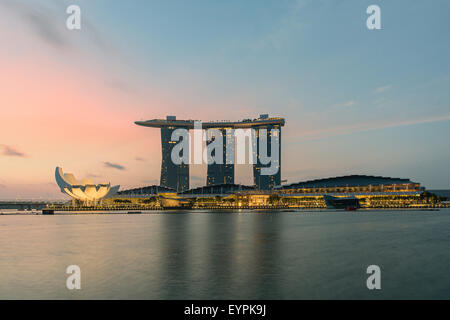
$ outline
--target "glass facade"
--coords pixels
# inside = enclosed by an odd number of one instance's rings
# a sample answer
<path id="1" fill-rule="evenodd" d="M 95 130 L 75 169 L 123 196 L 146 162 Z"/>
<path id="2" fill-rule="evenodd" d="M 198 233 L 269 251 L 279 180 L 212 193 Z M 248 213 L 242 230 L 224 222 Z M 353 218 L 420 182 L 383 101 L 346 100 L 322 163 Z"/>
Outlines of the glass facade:
<path id="1" fill-rule="evenodd" d="M 161 130 L 162 159 L 161 164 L 161 174 L 160 185 L 166 187 L 171 188 L 179 192 L 184 191 L 189 189 L 189 164 L 180 164 L 178 165 L 173 163 L 171 157 L 171 153 L 173 148 L 177 142 L 171 140 L 172 133 L 176 129 L 173 127 L 162 127 Z"/>
<path id="2" fill-rule="evenodd" d="M 222 135 L 221 139 L 223 140 L 223 151 L 222 164 L 215 163 L 211 164 L 208 164 L 207 171 L 207 186 L 225 184 L 234 184 L 234 141 L 233 130 L 230 128 L 219 128 Z M 211 144 L 217 137 L 211 136 L 213 137 L 208 137 L 207 142 L 206 140 L 207 145 Z M 215 149 L 212 153 L 213 158 L 215 155 Z M 227 144 L 228 146 L 228 154 L 227 151 Z"/>
<path id="3" fill-rule="evenodd" d="M 281 127 L 278 125 L 269 125 L 265 126 L 255 127 L 255 137 L 253 137 L 253 152 L 256 153 L 256 161 L 253 166 L 253 171 L 254 183 L 257 189 L 264 190 L 268 190 L 280 185 L 281 183 Z M 260 139 L 261 129 L 267 129 L 267 156 L 272 158 L 272 139 L 276 139 L 276 144 L 274 144 L 278 146 L 278 159 L 274 158 L 272 159 L 273 163 L 271 164 L 261 164 L 261 158 L 262 154 L 261 153 Z M 271 165 L 276 167 L 277 172 L 272 175 L 263 175 L 260 169 L 270 167 Z"/>
<path id="4" fill-rule="evenodd" d="M 223 159 L 222 163 L 213 163 L 208 165 L 206 186 L 225 184 L 233 184 L 235 181 L 235 130 L 240 129 L 253 129 L 256 134 L 252 134 L 253 162 L 254 185 L 259 189 L 266 190 L 279 186 L 281 182 L 281 128 L 285 123 L 284 119 L 279 117 L 274 117 L 270 118 L 268 114 L 263 114 L 255 119 L 245 119 L 241 121 L 220 121 L 202 122 L 203 129 L 216 129 L 222 132 L 223 146 Z M 177 141 L 171 141 L 172 133 L 178 128 L 187 130 L 195 129 L 195 120 L 177 120 L 175 116 L 167 116 L 166 119 L 157 119 L 134 122 L 138 125 L 147 127 L 160 128 L 161 132 L 162 156 L 160 185 L 166 187 L 171 188 L 179 192 L 189 189 L 189 164 L 181 164 L 177 165 L 172 162 L 171 155 L 173 148 L 177 145 Z M 268 129 L 268 135 L 267 140 L 266 157 L 271 158 L 271 162 L 267 164 L 261 160 L 260 141 L 253 136 L 254 135 L 258 138 L 260 129 Z M 278 152 L 278 157 L 272 157 L 272 139 L 276 139 Z M 270 168 L 275 169 L 273 174 L 264 174 L 263 169 Z M 215 140 L 207 140 L 207 144 L 213 143 Z M 273 135 L 271 129 L 277 129 Z"/>

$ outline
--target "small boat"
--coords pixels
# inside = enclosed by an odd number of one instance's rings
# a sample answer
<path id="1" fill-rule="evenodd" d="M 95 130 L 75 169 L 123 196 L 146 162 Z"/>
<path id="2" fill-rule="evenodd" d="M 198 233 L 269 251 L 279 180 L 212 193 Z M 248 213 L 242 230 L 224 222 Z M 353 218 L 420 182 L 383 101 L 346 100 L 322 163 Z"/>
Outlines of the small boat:
<path id="1" fill-rule="evenodd" d="M 44 209 L 42 211 L 43 216 L 44 215 L 54 215 L 54 210 Z"/>
<path id="2" fill-rule="evenodd" d="M 357 207 L 353 206 L 347 206 L 345 210 L 348 211 L 356 211 L 357 209 Z"/>
<path id="3" fill-rule="evenodd" d="M 128 211 L 127 214 L 141 214 L 141 211 Z"/>

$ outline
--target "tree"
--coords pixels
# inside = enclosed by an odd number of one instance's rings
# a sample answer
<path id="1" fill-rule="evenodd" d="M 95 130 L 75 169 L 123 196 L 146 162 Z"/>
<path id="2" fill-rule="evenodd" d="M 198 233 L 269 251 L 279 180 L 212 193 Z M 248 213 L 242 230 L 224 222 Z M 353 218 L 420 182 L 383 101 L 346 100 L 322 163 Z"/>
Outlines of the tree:
<path id="1" fill-rule="evenodd" d="M 275 204 L 279 202 L 280 198 L 281 197 L 277 194 L 271 194 L 269 198 L 270 203 Z"/>

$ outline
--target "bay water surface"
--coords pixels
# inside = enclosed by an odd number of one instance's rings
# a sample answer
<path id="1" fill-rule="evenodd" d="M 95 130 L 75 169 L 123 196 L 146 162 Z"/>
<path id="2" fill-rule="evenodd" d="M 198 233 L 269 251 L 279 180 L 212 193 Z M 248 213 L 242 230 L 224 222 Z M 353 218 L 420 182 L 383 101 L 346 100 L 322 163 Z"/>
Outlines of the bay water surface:
<path id="1" fill-rule="evenodd" d="M 294 212 L 246 211 L 224 212 L 191 211 L 181 212 L 156 212 L 144 214 L 64 214 L 51 216 L 33 215 L 0 215 L 0 299 L 450 299 L 450 208 L 437 211 L 387 211 L 379 210 L 350 212 L 328 211 L 298 211 Z M 66 267 L 77 264 L 81 270 L 81 290 L 66 289 Z M 381 270 L 381 290 L 367 290 L 366 281 L 369 276 L 366 272 L 368 265 L 378 265 Z"/>

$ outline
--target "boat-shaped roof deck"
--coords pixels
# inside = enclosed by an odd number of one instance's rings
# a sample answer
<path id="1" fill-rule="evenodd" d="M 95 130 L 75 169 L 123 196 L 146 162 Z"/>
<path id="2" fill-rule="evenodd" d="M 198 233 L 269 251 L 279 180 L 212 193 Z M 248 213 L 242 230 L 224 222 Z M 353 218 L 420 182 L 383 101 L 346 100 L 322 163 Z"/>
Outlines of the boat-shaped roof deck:
<path id="1" fill-rule="evenodd" d="M 275 117 L 274 118 L 256 119 L 245 119 L 241 121 L 208 121 L 204 122 L 199 120 L 178 120 L 156 119 L 149 120 L 143 121 L 136 121 L 135 124 L 140 126 L 160 128 L 163 127 L 176 127 L 181 128 L 194 129 L 194 125 L 196 121 L 201 122 L 203 129 L 214 128 L 248 128 L 264 126 L 269 125 L 274 125 L 285 126 L 285 118 Z"/>

